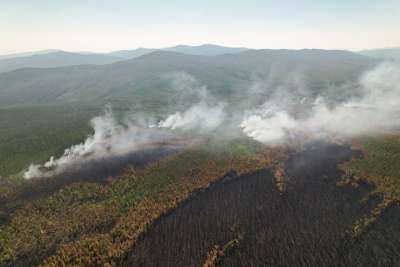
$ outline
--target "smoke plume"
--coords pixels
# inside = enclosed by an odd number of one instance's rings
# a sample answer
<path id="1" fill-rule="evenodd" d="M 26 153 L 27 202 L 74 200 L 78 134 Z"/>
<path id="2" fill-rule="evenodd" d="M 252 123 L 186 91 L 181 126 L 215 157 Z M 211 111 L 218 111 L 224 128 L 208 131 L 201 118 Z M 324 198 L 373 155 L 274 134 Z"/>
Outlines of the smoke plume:
<path id="1" fill-rule="evenodd" d="M 178 129 L 185 130 L 210 131 L 215 129 L 224 123 L 226 116 L 226 110 L 225 112 L 226 103 L 221 101 L 217 101 L 216 98 L 211 95 L 206 86 L 200 84 L 192 75 L 182 72 L 178 73 L 174 73 L 169 75 L 172 79 L 172 87 L 179 92 L 179 97 L 176 104 L 178 106 L 183 106 L 183 102 L 189 102 L 193 103 L 190 107 L 183 111 L 178 111 L 168 116 L 166 119 L 159 122 L 157 127 L 164 128 L 168 128 L 174 130 Z"/>
<path id="2" fill-rule="evenodd" d="M 169 142 L 177 135 L 170 130 L 178 130 L 187 131 L 196 130 L 209 132 L 222 124 L 226 116 L 224 103 L 216 101 L 216 99 L 210 95 L 206 87 L 202 85 L 192 76 L 183 72 L 167 74 L 166 78 L 170 80 L 170 88 L 179 96 L 171 106 L 176 108 L 184 106 L 186 103 L 191 102 L 191 106 L 185 110 L 171 114 L 166 119 L 154 124 L 154 118 L 145 118 L 132 113 L 128 119 L 121 123 L 116 120 L 110 107 L 106 107 L 104 115 L 96 117 L 91 120 L 91 124 L 94 133 L 83 142 L 66 149 L 60 158 L 51 157 L 48 161 L 41 165 L 31 164 L 29 168 L 24 174 L 24 178 L 28 179 L 36 177 L 51 177 L 62 173 L 68 170 L 75 169 L 83 164 L 95 160 L 105 160 L 118 157 L 123 156 L 143 148 L 152 144 Z"/>
<path id="3" fill-rule="evenodd" d="M 169 141 L 180 131 L 207 133 L 217 133 L 224 138 L 230 138 L 238 132 L 265 144 L 281 144 L 294 138 L 312 138 L 351 137 L 366 134 L 373 134 L 390 131 L 400 126 L 400 66 L 394 63 L 384 63 L 362 75 L 356 82 L 341 86 L 338 95 L 346 88 L 354 90 L 332 99 L 328 96 L 337 88 L 322 88 L 318 94 L 307 88 L 303 75 L 299 72 L 288 73 L 288 81 L 276 80 L 273 74 L 268 75 L 263 86 L 261 79 L 249 88 L 247 98 L 245 91 L 241 92 L 245 106 L 237 102 L 231 103 L 226 99 L 220 99 L 212 95 L 206 86 L 202 85 L 195 77 L 183 72 L 173 73 L 166 76 L 170 81 L 170 86 L 176 97 L 171 102 L 169 109 L 175 111 L 152 125 L 130 120 L 119 123 L 112 114 L 111 109 L 107 108 L 104 115 L 93 118 L 91 122 L 94 133 L 83 142 L 66 149 L 60 158 L 51 157 L 44 165 L 31 165 L 23 176 L 28 179 L 34 177 L 53 176 L 91 160 L 104 159 L 125 155 L 153 143 Z"/>
<path id="4" fill-rule="evenodd" d="M 123 124 L 118 123 L 113 114 L 110 107 L 106 107 L 104 115 L 96 117 L 91 120 L 91 126 L 93 127 L 94 133 L 83 142 L 66 149 L 61 157 L 57 158 L 51 157 L 47 162 L 42 165 L 31 165 L 28 170 L 24 173 L 24 178 L 29 179 L 35 177 L 50 177 L 61 173 L 70 168 L 92 160 L 101 159 L 105 159 L 117 156 L 122 156 L 139 149 L 143 148 L 143 146 L 158 142 L 165 142 L 171 138 L 171 134 L 164 130 L 150 128 L 145 125 L 139 125 L 135 122 L 127 121 Z"/>
<path id="5" fill-rule="evenodd" d="M 219 103 L 215 106 L 211 106 L 205 102 L 201 102 L 191 107 L 187 110 L 183 112 L 177 112 L 169 116 L 164 120 L 159 122 L 158 126 L 162 128 L 169 128 L 173 130 L 177 129 L 188 130 L 194 129 L 199 130 L 212 130 L 216 128 L 223 123 L 226 115 L 224 110 L 225 106 L 223 103 Z"/>
<path id="6" fill-rule="evenodd" d="M 241 122 L 240 126 L 246 135 L 258 141 L 265 143 L 282 142 L 294 136 L 301 135 L 306 135 L 319 138 L 336 136 L 345 137 L 351 137 L 371 133 L 371 134 L 384 132 L 392 130 L 400 125 L 400 66 L 393 63 L 383 63 L 372 70 L 365 73 L 358 81 L 358 85 L 361 89 L 361 96 L 350 98 L 340 103 L 329 105 L 324 97 L 319 96 L 313 102 L 309 110 L 297 110 L 293 106 L 281 105 L 280 98 L 274 98 L 270 99 L 259 108 L 248 113 Z M 302 100 L 298 100 L 298 106 L 302 106 Z"/>

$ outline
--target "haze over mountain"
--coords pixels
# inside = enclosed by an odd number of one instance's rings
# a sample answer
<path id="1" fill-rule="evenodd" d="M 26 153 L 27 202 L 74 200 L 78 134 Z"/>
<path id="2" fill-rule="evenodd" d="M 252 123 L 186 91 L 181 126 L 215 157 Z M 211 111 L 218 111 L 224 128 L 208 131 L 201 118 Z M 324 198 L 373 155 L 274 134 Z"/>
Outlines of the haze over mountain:
<path id="1" fill-rule="evenodd" d="M 52 53 L 60 51 L 61 50 L 53 49 L 45 49 L 47 50 L 43 50 L 27 52 L 16 53 L 10 54 L 0 55 L 0 60 L 12 58 L 23 57 L 29 57 L 29 56 L 45 54 Z"/>
<path id="2" fill-rule="evenodd" d="M 389 60 L 400 60 L 400 47 L 395 47 L 397 48 L 383 48 L 377 49 L 363 50 L 359 52 L 360 54 L 372 57 L 384 59 Z"/>
<path id="3" fill-rule="evenodd" d="M 111 63 L 122 59 L 110 55 L 100 54 L 85 54 L 60 51 L 55 52 L 43 53 L 36 54 L 29 56 L 22 56 L 13 58 L 9 58 L 0 60 L 0 72 L 5 72 L 14 70 L 22 68 L 44 68 L 57 67 L 77 65 L 86 64 L 104 64 Z"/>
<path id="4" fill-rule="evenodd" d="M 58 50 L 47 50 L 6 55 L 0 56 L 0 73 L 10 71 L 21 68 L 43 68 L 69 66 L 87 64 L 106 64 L 116 62 L 121 60 L 130 59 L 157 51 L 170 51 L 193 55 L 213 56 L 217 55 L 242 52 L 248 49 L 244 48 L 234 48 L 208 44 L 197 46 L 180 45 L 172 47 L 158 49 L 152 48 L 141 48 L 130 50 L 121 50 L 108 53 L 75 52 L 69 52 Z"/>
<path id="5" fill-rule="evenodd" d="M 238 92 L 246 91 L 256 83 L 267 78 L 276 82 L 290 84 L 294 88 L 300 85 L 317 91 L 327 87 L 335 88 L 348 81 L 356 78 L 363 71 L 375 64 L 377 60 L 354 53 L 342 51 L 316 50 L 251 50 L 238 53 L 213 56 L 206 56 L 190 55 L 167 51 L 158 51 L 132 59 L 111 64 L 99 65 L 85 65 L 43 69 L 36 68 L 22 69 L 11 72 L 0 74 L 0 106 L 6 106 L 59 103 L 84 102 L 104 103 L 118 101 L 129 103 L 140 103 L 148 101 L 166 101 L 165 96 L 168 95 L 169 83 L 167 76 L 172 73 L 186 73 L 195 77 L 202 84 L 206 85 L 215 96 L 238 96 Z M 91 57 L 103 63 L 110 58 L 96 55 L 84 55 L 85 58 Z"/>
<path id="6" fill-rule="evenodd" d="M 308 0 L 286 1 L 271 0 L 227 1 L 200 1 L 0 0 L 0 155 L 0 267 L 48 266 L 233 267 L 237 266 L 376 267 L 400 266 L 400 0 L 376 1 L 314 1 Z"/>
<path id="7" fill-rule="evenodd" d="M 247 48 L 228 47 L 210 44 L 206 44 L 197 46 L 183 45 L 177 45 L 177 46 L 158 49 L 154 48 L 141 48 L 130 50 L 124 50 L 114 51 L 108 54 L 126 58 L 124 59 L 129 59 L 133 58 L 153 52 L 158 50 L 161 51 L 170 51 L 175 52 L 192 55 L 213 56 L 225 54 L 237 53 L 242 52 L 249 49 Z"/>

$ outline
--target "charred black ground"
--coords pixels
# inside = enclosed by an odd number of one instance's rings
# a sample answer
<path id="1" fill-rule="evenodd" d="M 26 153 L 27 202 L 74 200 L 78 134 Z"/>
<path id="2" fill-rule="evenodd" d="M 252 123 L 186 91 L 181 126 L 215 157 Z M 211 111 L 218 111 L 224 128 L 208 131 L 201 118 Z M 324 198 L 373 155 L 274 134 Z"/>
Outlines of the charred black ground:
<path id="1" fill-rule="evenodd" d="M 353 234 L 353 225 L 363 216 L 367 215 L 380 201 L 379 195 L 369 196 L 374 186 L 361 182 L 357 187 L 336 185 L 342 174 L 337 165 L 358 155 L 347 146 L 320 142 L 307 145 L 304 150 L 290 157 L 285 163 L 286 180 L 284 193 L 277 189 L 273 174 L 269 169 L 238 177 L 233 173 L 222 179 L 182 204 L 175 210 L 156 221 L 126 256 L 122 265 L 127 266 L 202 266 L 213 252 L 222 251 L 213 262 L 218 266 L 395 266 L 399 264 L 400 256 L 398 250 L 400 243 L 399 235 L 400 227 L 399 203 L 389 206 L 371 229 L 356 239 Z"/>
<path id="2" fill-rule="evenodd" d="M 153 148 L 149 148 L 135 151 L 125 155 L 96 159 L 85 162 L 70 168 L 55 177 L 43 178 L 35 178 L 28 182 L 16 196 L 10 200 L 4 200 L 0 199 L 0 222 L 5 222 L 15 209 L 23 202 L 28 202 L 38 198 L 48 196 L 60 189 L 70 184 L 81 181 L 105 183 L 107 177 L 114 177 L 123 173 L 129 166 L 137 168 L 143 167 L 147 164 L 177 152 L 180 148 L 177 146 L 170 146 L 166 145 Z"/>

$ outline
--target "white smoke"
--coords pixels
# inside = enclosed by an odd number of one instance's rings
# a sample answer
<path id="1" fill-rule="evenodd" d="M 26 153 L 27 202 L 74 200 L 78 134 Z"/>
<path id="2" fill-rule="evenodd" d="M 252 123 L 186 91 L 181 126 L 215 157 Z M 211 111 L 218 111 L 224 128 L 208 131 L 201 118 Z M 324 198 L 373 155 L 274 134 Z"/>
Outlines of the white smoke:
<path id="1" fill-rule="evenodd" d="M 273 143 L 280 142 L 289 132 L 297 127 L 297 121 L 292 118 L 284 111 L 274 111 L 274 107 L 269 109 L 265 110 L 264 114 L 253 114 L 248 116 L 241 122 L 240 126 L 245 134 L 250 137 L 254 139 L 263 143 Z"/>
<path id="2" fill-rule="evenodd" d="M 306 117 L 296 116 L 290 108 L 285 106 L 279 105 L 280 99 L 273 98 L 267 102 L 258 109 L 247 114 L 242 121 L 240 126 L 246 135 L 258 141 L 265 143 L 282 142 L 294 135 L 303 134 L 319 137 L 335 136 L 350 137 L 370 133 L 376 133 L 388 131 L 400 126 L 400 66 L 393 63 L 385 63 L 380 65 L 373 70 L 366 73 L 359 79 L 359 87 L 361 85 L 362 97 L 350 99 L 342 103 L 329 107 L 322 97 L 317 98 L 314 102 L 310 112 Z M 279 108 L 274 107 L 276 102 Z"/>
<path id="3" fill-rule="evenodd" d="M 172 87 L 181 93 L 178 101 L 186 101 L 189 99 L 193 99 L 197 100 L 194 104 L 184 111 L 178 111 L 173 114 L 169 115 L 166 119 L 159 122 L 157 127 L 164 128 L 168 128 L 174 130 L 180 129 L 183 130 L 189 130 L 208 131 L 216 129 L 219 126 L 223 124 L 226 117 L 226 113 L 225 109 L 226 105 L 224 102 L 219 102 L 212 96 L 210 94 L 206 86 L 200 84 L 192 75 L 182 72 L 178 73 L 174 73 L 168 76 L 168 77 L 172 78 Z"/>
<path id="4" fill-rule="evenodd" d="M 188 103 L 196 103 L 203 100 L 209 99 L 209 93 L 206 86 L 201 84 L 194 76 L 185 72 L 171 72 L 173 73 L 168 73 L 162 76 L 168 80 L 169 84 L 169 88 L 173 94 L 170 105 L 174 107 L 179 107 Z"/>
<path id="5" fill-rule="evenodd" d="M 52 176 L 59 174 L 70 168 L 92 160 L 124 155 L 142 148 L 150 143 L 170 141 L 173 135 L 169 130 L 183 130 L 187 131 L 196 130 L 210 132 L 222 126 L 226 128 L 224 132 L 233 132 L 238 126 L 247 136 L 264 143 L 281 143 L 298 136 L 325 137 L 337 136 L 348 137 L 369 133 L 388 131 L 400 126 L 400 66 L 393 63 L 384 63 L 361 76 L 356 86 L 362 97 L 352 97 L 347 100 L 333 105 L 321 96 L 316 98 L 306 89 L 301 75 L 297 75 L 295 79 L 290 79 L 290 86 L 279 86 L 274 92 L 270 85 L 267 86 L 269 99 L 260 106 L 251 110 L 243 111 L 239 108 L 229 113 L 227 104 L 218 100 L 210 94 L 206 87 L 202 85 L 191 75 L 184 73 L 176 73 L 172 75 L 172 89 L 179 93 L 182 99 L 177 99 L 176 106 L 185 106 L 180 101 L 193 100 L 185 110 L 175 112 L 157 123 L 150 126 L 126 121 L 121 124 L 115 118 L 110 109 L 106 109 L 105 114 L 92 119 L 91 124 L 94 130 L 93 135 L 89 136 L 83 143 L 75 145 L 65 150 L 62 156 L 58 158 L 52 157 L 42 165 L 31 165 L 24 175 L 27 179 L 35 177 Z M 294 92 L 293 87 L 298 80 L 300 89 Z M 262 91 L 259 84 L 255 91 Z"/>
<path id="6" fill-rule="evenodd" d="M 84 142 L 73 146 L 65 150 L 62 156 L 58 158 L 51 157 L 48 161 L 41 165 L 31 164 L 29 168 L 24 174 L 24 178 L 28 179 L 36 177 L 50 177 L 61 173 L 72 168 L 93 160 L 100 159 L 105 159 L 117 156 L 122 156 L 142 148 L 146 145 L 157 142 L 165 142 L 172 139 L 173 136 L 169 129 L 174 130 L 178 129 L 185 130 L 197 130 L 210 131 L 222 124 L 226 116 L 224 103 L 216 101 L 209 93 L 206 87 L 200 84 L 193 76 L 186 73 L 177 72 L 166 75 L 171 82 L 171 89 L 177 93 L 179 98 L 172 104 L 175 108 L 181 106 L 188 101 L 194 101 L 195 103 L 183 112 L 179 111 L 169 116 L 164 120 L 156 124 L 143 121 L 143 117 L 136 118 L 134 113 L 130 117 L 136 119 L 134 124 L 132 121 L 126 121 L 122 124 L 116 120 L 110 108 L 106 108 L 104 115 L 96 117 L 91 120 L 91 125 L 94 131 L 93 135 L 89 136 Z M 137 123 L 138 119 L 143 122 Z"/>
<path id="7" fill-rule="evenodd" d="M 205 102 L 201 102 L 191 107 L 183 112 L 177 112 L 169 116 L 164 120 L 159 122 L 158 126 L 162 128 L 169 128 L 173 130 L 177 129 L 188 130 L 194 129 L 201 130 L 212 130 L 216 128 L 223 123 L 226 116 L 224 109 L 226 104 L 220 103 L 214 106 L 209 105 Z"/>
<path id="8" fill-rule="evenodd" d="M 96 117 L 91 120 L 91 125 L 95 133 L 90 136 L 82 143 L 74 145 L 65 150 L 62 156 L 56 159 L 52 157 L 42 165 L 31 165 L 28 170 L 24 173 L 24 178 L 29 179 L 35 177 L 50 177 L 61 173 L 71 167 L 91 160 L 100 159 L 105 159 L 111 157 L 125 155 L 141 148 L 145 145 L 156 142 L 163 142 L 170 138 L 170 134 L 159 129 L 152 129 L 146 126 L 139 126 L 132 122 L 126 122 L 122 125 L 117 122 L 110 108 L 106 108 L 104 115 Z"/>

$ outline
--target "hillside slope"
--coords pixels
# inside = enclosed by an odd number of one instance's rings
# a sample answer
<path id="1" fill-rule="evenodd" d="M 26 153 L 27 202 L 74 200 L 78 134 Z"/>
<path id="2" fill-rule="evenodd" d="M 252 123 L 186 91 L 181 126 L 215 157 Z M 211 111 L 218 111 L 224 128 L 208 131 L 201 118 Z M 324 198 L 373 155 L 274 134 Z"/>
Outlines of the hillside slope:
<path id="1" fill-rule="evenodd" d="M 376 60 L 350 52 L 340 51 L 312 50 L 251 50 L 240 53 L 220 55 L 211 57 L 188 55 L 172 52 L 159 51 L 133 59 L 105 65 L 85 65 L 46 69 L 22 69 L 7 73 L 0 74 L 0 107 L 33 104 L 83 102 L 91 102 L 102 103 L 123 101 L 129 103 L 142 102 L 148 100 L 157 102 L 165 100 L 169 82 L 165 75 L 178 72 L 184 72 L 193 76 L 202 84 L 206 85 L 211 92 L 217 96 L 228 96 L 234 91 L 245 91 L 257 80 L 273 79 L 275 83 L 285 81 L 292 76 L 300 76 L 305 86 L 313 90 L 321 90 L 327 86 L 341 84 L 357 78 L 361 72 L 376 64 Z"/>
<path id="2" fill-rule="evenodd" d="M 16 57 L 14 58 L 0 59 L 0 72 L 6 72 L 18 69 L 25 68 L 46 68 L 68 66 L 86 64 L 105 64 L 115 62 L 122 59 L 115 56 L 100 54 L 84 54 L 61 51 L 57 51 L 43 54 L 37 54 L 30 56 Z"/>
<path id="3" fill-rule="evenodd" d="M 384 48 L 380 49 L 375 49 L 367 50 L 363 50 L 359 52 L 360 54 L 372 57 L 389 60 L 400 60 L 400 48 Z"/>
<path id="4" fill-rule="evenodd" d="M 146 55 L 156 51 L 165 51 L 181 53 L 189 55 L 215 56 L 225 54 L 238 53 L 247 50 L 246 48 L 234 48 L 208 44 L 196 46 L 182 45 L 171 47 L 157 49 L 153 48 L 140 48 L 129 50 L 123 50 L 113 51 L 109 53 L 72 52 L 68 52 L 60 50 L 46 50 L 31 52 L 20 53 L 5 55 L 0 55 L 0 73 L 11 71 L 23 68 L 48 68 L 88 64 L 106 64 L 113 63 L 118 61 L 131 59 Z"/>
<path id="5" fill-rule="evenodd" d="M 209 44 L 206 44 L 197 46 L 183 45 L 179 45 L 171 47 L 157 49 L 153 48 L 139 48 L 131 50 L 124 50 L 114 51 L 108 54 L 115 56 L 122 57 L 125 59 L 130 59 L 157 51 L 166 51 L 175 52 L 192 55 L 213 56 L 225 54 L 230 54 L 242 52 L 248 50 L 247 48 L 243 48 L 229 47 L 222 46 Z"/>

